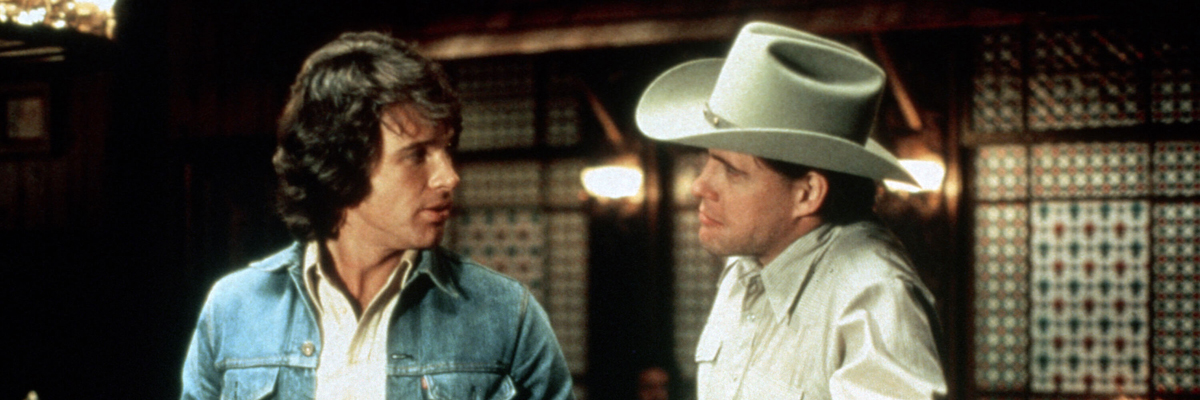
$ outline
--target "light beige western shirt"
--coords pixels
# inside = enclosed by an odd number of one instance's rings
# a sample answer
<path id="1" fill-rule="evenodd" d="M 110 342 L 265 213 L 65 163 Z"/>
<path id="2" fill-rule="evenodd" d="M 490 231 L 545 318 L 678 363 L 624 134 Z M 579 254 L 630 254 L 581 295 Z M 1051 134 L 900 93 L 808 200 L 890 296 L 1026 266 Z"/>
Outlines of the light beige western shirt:
<path id="1" fill-rule="evenodd" d="M 944 397 L 947 389 L 940 363 L 934 333 L 938 326 L 931 293 L 924 287 L 895 237 L 877 222 L 861 222 L 842 226 L 825 224 L 797 240 L 768 265 L 760 268 L 752 258 L 732 258 L 721 279 L 713 309 L 699 341 L 695 358 L 698 364 L 698 396 L 700 400 L 765 399 L 924 399 Z M 754 276 L 760 276 L 761 290 L 755 289 Z"/>
<path id="2" fill-rule="evenodd" d="M 330 280 L 320 262 L 320 245 L 316 241 L 308 243 L 304 259 L 304 272 L 306 287 L 316 306 L 323 347 L 316 372 L 315 400 L 382 400 L 386 398 L 387 360 L 387 346 L 390 316 L 396 306 L 403 285 L 414 266 L 419 253 L 414 250 L 405 251 L 398 266 L 393 270 L 386 284 L 362 312 L 361 318 L 357 313 L 350 297 Z"/>

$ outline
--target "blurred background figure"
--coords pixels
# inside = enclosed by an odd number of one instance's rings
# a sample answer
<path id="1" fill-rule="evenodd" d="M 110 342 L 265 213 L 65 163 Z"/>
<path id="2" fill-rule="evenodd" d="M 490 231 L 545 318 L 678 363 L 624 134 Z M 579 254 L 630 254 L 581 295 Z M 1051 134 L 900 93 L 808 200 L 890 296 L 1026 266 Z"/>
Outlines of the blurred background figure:
<path id="1" fill-rule="evenodd" d="M 667 371 L 660 367 L 656 366 L 650 366 L 639 371 L 637 379 L 637 400 L 670 400 L 670 376 Z"/>

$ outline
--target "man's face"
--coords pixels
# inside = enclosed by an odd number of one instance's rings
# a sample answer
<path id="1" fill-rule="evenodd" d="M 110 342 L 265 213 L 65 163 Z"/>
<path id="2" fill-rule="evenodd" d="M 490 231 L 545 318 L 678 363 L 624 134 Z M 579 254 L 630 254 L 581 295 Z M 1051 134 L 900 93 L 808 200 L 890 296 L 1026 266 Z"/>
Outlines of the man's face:
<path id="1" fill-rule="evenodd" d="M 700 223 L 699 238 L 704 248 L 715 255 L 724 256 L 740 255 L 771 259 L 791 243 L 795 220 L 793 216 L 794 194 L 792 181 L 779 173 L 770 169 L 756 157 L 743 153 L 712 149 L 700 175 L 694 180 L 691 191 L 693 195 L 700 199 L 699 214 Z"/>
<path id="2" fill-rule="evenodd" d="M 410 106 L 395 105 L 385 109 L 381 122 L 381 149 L 379 157 L 370 174 L 371 191 L 362 202 L 346 210 L 344 222 L 339 231 L 339 237 L 353 238 L 366 244 L 395 250 L 432 247 L 439 242 L 452 207 L 452 192 L 460 181 L 452 163 L 450 149 L 455 133 L 428 121 Z"/>

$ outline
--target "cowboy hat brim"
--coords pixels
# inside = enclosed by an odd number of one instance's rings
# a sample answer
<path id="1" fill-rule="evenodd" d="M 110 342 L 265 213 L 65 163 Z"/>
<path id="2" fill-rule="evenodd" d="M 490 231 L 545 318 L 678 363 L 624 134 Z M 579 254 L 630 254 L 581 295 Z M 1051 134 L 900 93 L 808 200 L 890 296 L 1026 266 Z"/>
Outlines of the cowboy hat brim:
<path id="1" fill-rule="evenodd" d="M 916 184 L 916 180 L 901 166 L 894 156 L 873 139 L 868 138 L 865 145 L 822 133 L 783 128 L 731 127 L 716 127 L 705 118 L 706 104 L 711 95 L 724 63 L 724 58 L 694 60 L 677 66 L 660 75 L 644 92 L 636 108 L 635 116 L 638 127 L 650 138 L 685 145 L 734 151 L 826 170 L 866 177 L 877 180 L 887 179 Z"/>

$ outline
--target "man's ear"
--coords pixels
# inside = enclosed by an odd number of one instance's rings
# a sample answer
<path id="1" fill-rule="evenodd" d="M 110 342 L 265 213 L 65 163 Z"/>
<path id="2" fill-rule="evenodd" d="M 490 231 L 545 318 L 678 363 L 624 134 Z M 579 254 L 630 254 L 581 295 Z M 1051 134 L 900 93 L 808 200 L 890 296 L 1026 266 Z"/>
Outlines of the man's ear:
<path id="1" fill-rule="evenodd" d="M 811 216 L 817 214 L 824 202 L 829 192 L 829 181 L 824 175 L 817 171 L 810 171 L 802 177 L 792 182 L 792 189 L 794 197 L 794 201 L 793 218 L 799 218 Z"/>

